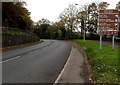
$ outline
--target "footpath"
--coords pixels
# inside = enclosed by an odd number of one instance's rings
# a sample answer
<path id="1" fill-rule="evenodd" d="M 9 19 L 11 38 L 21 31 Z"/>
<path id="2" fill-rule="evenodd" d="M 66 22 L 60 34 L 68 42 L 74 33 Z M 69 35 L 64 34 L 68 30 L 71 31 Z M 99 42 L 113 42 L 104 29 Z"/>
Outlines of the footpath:
<path id="1" fill-rule="evenodd" d="M 71 45 L 72 43 L 72 49 L 69 57 L 67 62 L 66 63 L 66 64 L 58 77 L 55 82 L 55 84 L 66 83 L 78 83 L 83 85 L 87 83 L 88 84 L 90 84 L 90 74 L 87 63 L 87 59 L 83 50 L 80 46 L 73 42 L 69 42 Z"/>

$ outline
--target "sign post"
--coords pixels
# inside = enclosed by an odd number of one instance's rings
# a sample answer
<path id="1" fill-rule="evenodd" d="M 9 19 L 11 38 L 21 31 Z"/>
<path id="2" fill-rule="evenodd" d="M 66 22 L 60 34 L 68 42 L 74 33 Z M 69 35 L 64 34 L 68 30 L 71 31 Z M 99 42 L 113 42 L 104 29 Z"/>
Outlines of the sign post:
<path id="1" fill-rule="evenodd" d="M 102 35 L 113 35 L 112 38 L 112 50 L 114 50 L 114 39 L 116 34 L 117 36 L 118 32 L 118 9 L 101 9 L 100 11 L 99 9 L 98 23 L 99 21 L 98 26 L 98 33 L 100 36 L 100 49 L 102 49 Z"/>
<path id="2" fill-rule="evenodd" d="M 114 36 L 113 34 L 112 41 L 112 50 L 114 50 L 114 43 L 115 45 L 114 40 Z"/>
<path id="3" fill-rule="evenodd" d="M 102 49 L 102 35 L 100 35 L 100 49 Z"/>

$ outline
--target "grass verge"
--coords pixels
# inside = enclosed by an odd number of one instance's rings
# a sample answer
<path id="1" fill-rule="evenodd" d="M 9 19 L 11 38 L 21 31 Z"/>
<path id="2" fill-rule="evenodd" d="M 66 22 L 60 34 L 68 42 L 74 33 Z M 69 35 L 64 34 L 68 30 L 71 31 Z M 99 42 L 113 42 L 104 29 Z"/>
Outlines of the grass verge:
<path id="1" fill-rule="evenodd" d="M 101 51 L 99 48 L 99 43 L 86 40 L 74 40 L 74 42 L 77 42 L 75 43 L 80 44 L 81 48 L 82 46 L 85 51 L 87 55 L 89 64 L 91 65 L 92 75 L 92 79 L 97 83 L 119 83 L 120 85 L 119 78 L 119 65 L 118 52 L 118 48 L 115 48 L 115 49 L 113 52 L 111 47 L 107 45 L 103 45 L 102 47 L 103 47 Z"/>

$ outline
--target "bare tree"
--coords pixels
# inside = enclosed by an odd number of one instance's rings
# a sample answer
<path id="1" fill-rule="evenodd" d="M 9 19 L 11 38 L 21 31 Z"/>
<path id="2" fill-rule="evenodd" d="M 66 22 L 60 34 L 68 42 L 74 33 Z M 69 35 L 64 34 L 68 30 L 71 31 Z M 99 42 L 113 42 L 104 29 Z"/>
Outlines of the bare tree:
<path id="1" fill-rule="evenodd" d="M 74 32 L 72 31 L 76 29 L 75 28 L 76 19 L 77 9 L 75 5 L 76 4 L 70 4 L 69 7 L 64 10 L 60 15 L 60 20 L 64 22 L 65 26 L 70 32 L 70 33 Z"/>

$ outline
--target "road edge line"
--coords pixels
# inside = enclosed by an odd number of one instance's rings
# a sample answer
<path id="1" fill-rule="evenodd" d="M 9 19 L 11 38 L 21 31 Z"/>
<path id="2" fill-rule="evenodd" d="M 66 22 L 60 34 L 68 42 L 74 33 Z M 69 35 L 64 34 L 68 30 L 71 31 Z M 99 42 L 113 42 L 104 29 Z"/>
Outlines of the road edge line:
<path id="1" fill-rule="evenodd" d="M 62 70 L 55 81 L 53 85 L 56 85 L 59 81 L 64 71 L 67 66 L 69 61 L 70 61 L 70 59 L 73 49 L 73 48 L 72 46 L 70 54 Z"/>

